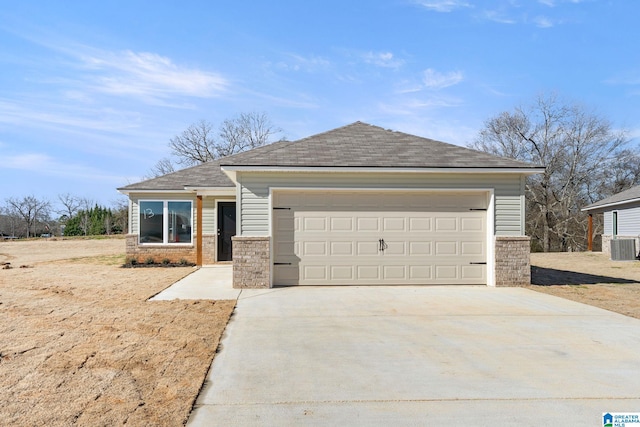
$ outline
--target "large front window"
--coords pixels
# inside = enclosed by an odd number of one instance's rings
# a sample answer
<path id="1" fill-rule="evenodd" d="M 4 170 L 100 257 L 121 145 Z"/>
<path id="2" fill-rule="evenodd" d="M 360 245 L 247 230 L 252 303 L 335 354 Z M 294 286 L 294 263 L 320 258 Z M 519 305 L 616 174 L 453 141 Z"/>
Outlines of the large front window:
<path id="1" fill-rule="evenodd" d="M 190 244 L 192 241 L 192 201 L 140 201 L 139 205 L 140 209 L 139 217 L 140 231 L 139 235 L 140 243 L 151 243 L 164 244 L 175 243 Z"/>

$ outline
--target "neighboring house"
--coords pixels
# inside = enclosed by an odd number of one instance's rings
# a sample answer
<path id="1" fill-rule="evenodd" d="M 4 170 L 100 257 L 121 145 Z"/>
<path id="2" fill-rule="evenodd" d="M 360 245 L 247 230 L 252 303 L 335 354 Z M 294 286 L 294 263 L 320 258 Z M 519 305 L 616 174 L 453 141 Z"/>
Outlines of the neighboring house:
<path id="1" fill-rule="evenodd" d="M 639 185 L 587 206 L 581 209 L 589 214 L 591 224 L 591 215 L 600 213 L 604 213 L 604 230 L 602 236 L 602 252 L 610 255 L 611 251 L 611 247 L 610 243 L 612 239 L 636 239 L 636 249 L 640 248 L 640 185 Z"/>
<path id="2" fill-rule="evenodd" d="M 283 141 L 118 189 L 130 198 L 130 227 L 127 239 L 127 255 L 131 257 L 184 258 L 200 264 L 233 261 L 234 287 L 269 287 L 283 285 L 334 285 L 453 284 L 520 285 L 530 283 L 529 237 L 525 236 L 525 180 L 528 175 L 543 172 L 541 167 L 371 125 L 358 122 L 294 142 Z"/>

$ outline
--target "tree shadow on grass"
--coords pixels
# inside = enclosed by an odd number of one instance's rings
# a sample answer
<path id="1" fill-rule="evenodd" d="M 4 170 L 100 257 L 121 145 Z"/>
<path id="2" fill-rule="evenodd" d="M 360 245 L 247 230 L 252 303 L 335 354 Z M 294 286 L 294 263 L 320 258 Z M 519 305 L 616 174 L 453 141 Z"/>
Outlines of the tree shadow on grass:
<path id="1" fill-rule="evenodd" d="M 570 271 L 559 270 L 533 266 L 531 268 L 531 283 L 534 285 L 548 286 L 557 285 L 584 285 L 604 283 L 631 284 L 640 282 L 634 280 L 595 275 Z"/>

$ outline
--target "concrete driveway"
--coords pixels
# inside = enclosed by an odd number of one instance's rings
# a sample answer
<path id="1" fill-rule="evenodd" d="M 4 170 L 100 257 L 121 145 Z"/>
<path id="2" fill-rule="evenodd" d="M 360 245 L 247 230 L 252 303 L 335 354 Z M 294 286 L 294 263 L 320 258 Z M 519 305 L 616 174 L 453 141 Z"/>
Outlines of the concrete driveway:
<path id="1" fill-rule="evenodd" d="M 640 412 L 640 320 L 521 288 L 453 287 L 294 287 L 241 293 L 236 310 L 189 422 L 189 426 L 265 425 L 274 426 L 305 425 L 371 425 L 522 426 L 537 425 L 602 426 L 602 412 Z"/>

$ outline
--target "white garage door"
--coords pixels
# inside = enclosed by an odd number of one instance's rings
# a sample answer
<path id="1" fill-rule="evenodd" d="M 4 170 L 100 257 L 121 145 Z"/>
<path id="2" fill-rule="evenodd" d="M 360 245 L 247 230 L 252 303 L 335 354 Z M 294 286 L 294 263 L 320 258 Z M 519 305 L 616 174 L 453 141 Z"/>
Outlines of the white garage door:
<path id="1" fill-rule="evenodd" d="M 274 285 L 381 285 L 404 284 L 486 284 L 486 193 L 358 192 L 306 192 L 280 191 L 274 193 L 273 207 Z"/>

